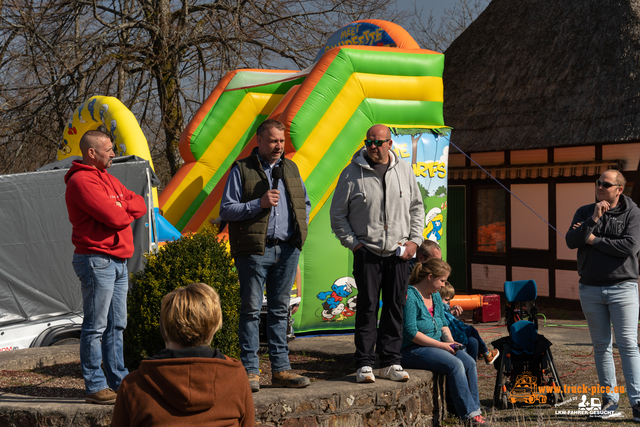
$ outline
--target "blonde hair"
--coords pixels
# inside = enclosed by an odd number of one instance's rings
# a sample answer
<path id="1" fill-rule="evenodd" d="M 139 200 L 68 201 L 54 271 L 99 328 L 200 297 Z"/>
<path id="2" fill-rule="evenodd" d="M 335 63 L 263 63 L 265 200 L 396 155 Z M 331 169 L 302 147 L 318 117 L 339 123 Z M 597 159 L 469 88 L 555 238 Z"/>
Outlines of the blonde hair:
<path id="1" fill-rule="evenodd" d="M 442 277 L 451 273 L 451 268 L 447 262 L 437 258 L 433 258 L 421 263 L 416 263 L 409 280 L 409 284 L 413 285 L 420 282 L 431 274 L 435 277 Z"/>
<path id="2" fill-rule="evenodd" d="M 616 184 L 624 188 L 626 184 L 626 179 L 621 171 L 614 169 L 609 169 L 602 172 L 601 176 L 605 173 L 611 173 L 616 175 Z"/>
<path id="3" fill-rule="evenodd" d="M 447 281 L 446 280 L 445 284 L 446 285 L 438 290 L 443 300 L 447 299 L 451 299 L 456 296 L 455 295 L 455 290 L 453 286 Z"/>
<path id="4" fill-rule="evenodd" d="M 213 288 L 204 283 L 192 283 L 184 287 L 178 288 L 166 295 L 161 301 L 161 330 L 164 340 L 174 342 L 183 347 L 195 347 L 203 345 L 209 345 L 214 335 L 222 325 L 222 316 L 219 296 Z"/>

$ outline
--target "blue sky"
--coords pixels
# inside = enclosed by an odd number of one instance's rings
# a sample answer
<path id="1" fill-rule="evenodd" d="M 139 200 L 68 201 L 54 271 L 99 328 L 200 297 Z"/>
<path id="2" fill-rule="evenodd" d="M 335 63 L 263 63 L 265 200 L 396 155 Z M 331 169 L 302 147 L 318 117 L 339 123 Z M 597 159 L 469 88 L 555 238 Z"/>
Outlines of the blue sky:
<path id="1" fill-rule="evenodd" d="M 418 6 L 418 11 L 422 6 L 422 16 L 425 23 L 432 11 L 438 25 L 439 22 L 444 13 L 444 9 L 452 9 L 459 0 L 396 0 L 396 7 L 398 11 L 406 11 L 413 13 L 415 9 L 414 4 L 415 2 Z M 404 27 L 414 38 L 418 38 L 413 32 L 410 24 L 408 23 Z"/>
<path id="2" fill-rule="evenodd" d="M 443 15 L 445 8 L 453 8 L 459 0 L 396 0 L 396 6 L 397 10 L 402 11 L 414 12 L 414 3 L 418 3 L 418 7 L 422 7 L 423 9 L 422 15 L 423 19 L 427 19 L 431 11 L 433 11 L 434 16 L 438 22 Z M 403 26 L 411 35 L 415 37 L 409 23 Z M 295 67 L 290 65 L 283 65 L 275 68 L 282 68 L 293 67 L 290 69 L 295 69 Z M 284 60 L 278 60 L 276 64 L 287 64 L 288 61 Z M 374 16 L 370 18 L 384 19 L 385 18 Z M 340 29 L 337 27 L 336 31 Z"/>
<path id="3" fill-rule="evenodd" d="M 419 6 L 421 5 L 424 9 L 424 15 L 428 17 L 430 11 L 433 10 L 435 18 L 441 17 L 445 8 L 452 8 L 455 4 L 457 0 L 416 0 Z M 399 10 L 403 10 L 414 11 L 414 0 L 397 0 L 396 5 Z"/>

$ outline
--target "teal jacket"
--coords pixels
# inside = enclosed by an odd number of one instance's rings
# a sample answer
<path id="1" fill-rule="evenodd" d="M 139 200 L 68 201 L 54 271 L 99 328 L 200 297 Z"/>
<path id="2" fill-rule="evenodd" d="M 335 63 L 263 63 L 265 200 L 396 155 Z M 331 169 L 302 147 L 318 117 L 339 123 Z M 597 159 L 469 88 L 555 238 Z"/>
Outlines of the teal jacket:
<path id="1" fill-rule="evenodd" d="M 402 348 L 413 344 L 412 339 L 420 332 L 436 340 L 441 341 L 442 334 L 441 329 L 445 326 L 449 326 L 445 317 L 443 303 L 440 294 L 436 292 L 432 294 L 432 299 L 434 310 L 434 316 L 432 316 L 425 305 L 421 295 L 417 289 L 412 286 L 408 286 L 408 291 L 406 304 L 404 310 L 403 339 Z"/>

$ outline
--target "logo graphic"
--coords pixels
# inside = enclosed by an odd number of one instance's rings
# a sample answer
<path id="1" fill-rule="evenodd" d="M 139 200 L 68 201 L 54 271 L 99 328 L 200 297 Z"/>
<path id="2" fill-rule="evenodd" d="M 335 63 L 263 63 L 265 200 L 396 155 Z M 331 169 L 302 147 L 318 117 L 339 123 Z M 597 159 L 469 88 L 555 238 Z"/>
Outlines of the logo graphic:
<path id="1" fill-rule="evenodd" d="M 508 397 L 509 401 L 513 404 L 517 402 L 524 402 L 531 404 L 538 402 L 542 404 L 546 403 L 547 399 L 547 386 L 538 387 L 537 382 L 537 378 L 529 372 L 524 372 L 516 378 L 515 386 L 510 391 Z"/>
<path id="2" fill-rule="evenodd" d="M 578 397 L 574 396 L 570 398 L 565 400 L 562 402 L 557 403 L 553 406 L 557 407 L 560 407 L 565 405 L 573 401 L 576 401 Z"/>
<path id="3" fill-rule="evenodd" d="M 602 402 L 600 398 L 596 397 L 589 397 L 585 394 L 582 394 L 578 406 L 577 410 L 556 410 L 555 415 L 577 415 L 581 416 L 588 415 L 592 419 L 596 419 L 598 418 L 605 419 L 622 417 L 624 415 L 619 411 L 617 411 L 617 404 L 615 408 L 609 407 L 615 410 L 602 410 Z M 575 396 L 563 403 L 579 400 L 576 396 Z M 561 406 L 557 404 L 556 407 Z"/>
<path id="4" fill-rule="evenodd" d="M 599 411 L 601 410 L 601 400 L 598 398 L 591 398 L 591 401 L 589 401 L 586 395 L 582 395 L 581 401 L 578 405 L 578 408 L 588 411 L 588 412 Z"/>

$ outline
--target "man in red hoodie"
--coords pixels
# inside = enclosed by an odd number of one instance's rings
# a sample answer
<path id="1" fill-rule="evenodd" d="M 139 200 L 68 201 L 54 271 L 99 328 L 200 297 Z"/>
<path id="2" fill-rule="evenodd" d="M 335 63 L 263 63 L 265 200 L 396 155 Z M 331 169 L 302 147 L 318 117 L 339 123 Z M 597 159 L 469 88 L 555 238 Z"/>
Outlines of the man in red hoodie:
<path id="1" fill-rule="evenodd" d="M 123 361 L 123 332 L 126 326 L 128 280 L 127 261 L 134 253 L 132 222 L 146 213 L 144 198 L 127 189 L 121 182 L 106 171 L 115 156 L 111 140 L 105 133 L 95 130 L 86 132 L 81 139 L 80 146 L 83 157 L 81 161 L 76 160 L 65 177 L 67 188 L 65 198 L 72 228 L 72 241 L 75 247 L 73 262 L 74 269 L 81 282 L 84 316 L 82 327 L 80 350 L 81 363 L 88 403 L 115 404 L 116 392 L 122 380 L 128 373 Z M 100 368 L 103 361 L 106 375 Z"/>

